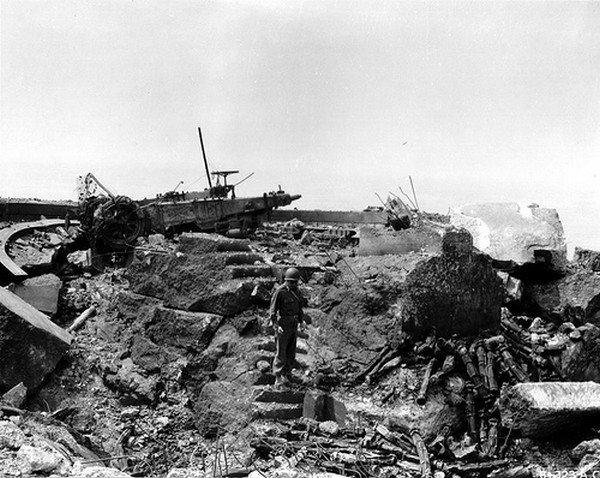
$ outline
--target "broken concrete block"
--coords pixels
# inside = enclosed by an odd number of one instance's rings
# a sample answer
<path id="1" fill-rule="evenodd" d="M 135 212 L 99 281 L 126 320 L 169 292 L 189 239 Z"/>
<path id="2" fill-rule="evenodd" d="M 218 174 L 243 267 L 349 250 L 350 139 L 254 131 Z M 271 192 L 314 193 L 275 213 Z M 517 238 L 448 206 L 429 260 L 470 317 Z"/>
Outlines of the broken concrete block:
<path id="1" fill-rule="evenodd" d="M 2 358 L 0 362 L 0 393 L 8 390 L 21 382 L 29 389 L 34 389 L 39 386 L 46 375 L 52 371 L 69 348 L 72 339 L 71 335 L 55 324 L 45 315 L 19 297 L 4 288 L 0 288 L 0 354 Z"/>
<path id="2" fill-rule="evenodd" d="M 178 251 L 187 254 L 204 254 L 208 252 L 251 252 L 250 244 L 249 240 L 228 238 L 217 234 L 197 233 L 184 233 L 179 236 L 179 244 Z"/>
<path id="3" fill-rule="evenodd" d="M 115 370 L 106 368 L 103 379 L 107 386 L 117 390 L 125 395 L 125 398 L 128 394 L 132 399 L 150 403 L 153 403 L 157 398 L 159 389 L 158 378 L 144 376 L 142 369 L 136 366 L 131 358 L 127 358 L 120 363 L 115 373 L 110 373 Z"/>
<path id="4" fill-rule="evenodd" d="M 579 463 L 584 456 L 588 454 L 600 454 L 600 439 L 590 439 L 592 440 L 587 440 L 580 443 L 571 451 L 571 457 L 575 463 Z"/>
<path id="5" fill-rule="evenodd" d="M 13 286 L 13 292 L 18 296 L 39 310 L 46 313 L 53 314 L 57 313 L 59 293 L 62 285 L 62 280 L 53 274 L 47 274 L 36 277 L 27 279 L 20 283 Z"/>
<path id="6" fill-rule="evenodd" d="M 0 450 L 7 449 L 16 450 L 20 448 L 24 443 L 25 435 L 23 431 L 16 425 L 9 421 L 0 421 Z"/>
<path id="7" fill-rule="evenodd" d="M 218 254 L 213 254 L 181 256 L 160 254 L 144 255 L 138 255 L 127 271 L 127 275 L 132 291 L 136 293 L 164 300 L 170 306 L 181 309 L 187 310 L 191 304 L 204 296 L 210 294 L 215 285 L 230 278 L 225 268 L 225 258 Z"/>
<path id="8" fill-rule="evenodd" d="M 450 223 L 455 226 L 465 228 L 473 235 L 475 247 L 495 259 L 500 260 L 513 261 L 519 264 L 536 261 L 535 251 L 548 251 L 551 255 L 551 264 L 557 269 L 563 269 L 567 262 L 566 256 L 567 250 L 563 229 L 558 214 L 554 209 L 542 208 L 534 204 L 527 206 L 514 203 L 485 203 L 466 205 L 451 210 L 450 217 Z"/>
<path id="9" fill-rule="evenodd" d="M 592 250 L 575 247 L 574 254 L 572 262 L 576 265 L 583 268 L 596 272 L 600 271 L 600 252 Z"/>
<path id="10" fill-rule="evenodd" d="M 330 395 L 324 394 L 314 395 L 307 392 L 304 397 L 302 412 L 303 417 L 323 422 L 324 421 L 334 421 L 343 428 L 346 424 L 347 411 L 344 404 Z"/>
<path id="11" fill-rule="evenodd" d="M 563 379 L 567 381 L 592 381 L 600 383 L 600 328 L 592 324 L 586 324 L 575 331 L 579 334 L 580 339 L 574 340 L 569 333 L 570 340 L 565 341 L 565 348 L 562 350 L 560 364 L 560 372 Z"/>
<path id="12" fill-rule="evenodd" d="M 303 416 L 303 409 L 301 404 L 289 403 L 278 403 L 256 402 L 254 404 L 254 412 L 257 418 L 287 420 L 291 420 L 299 418 Z"/>
<path id="13" fill-rule="evenodd" d="M 534 382 L 518 384 L 510 387 L 504 387 L 501 392 L 499 406 L 503 427 L 509 428 L 519 432 L 526 437 L 543 437 L 577 428 L 586 429 L 595 425 L 600 421 L 600 384 L 589 382 Z"/>
<path id="14" fill-rule="evenodd" d="M 411 252 L 425 252 L 437 254 L 441 251 L 441 236 L 438 232 L 433 230 L 407 229 L 396 231 L 385 228 L 369 226 L 362 226 L 359 232 L 359 256 L 375 256 L 392 254 L 397 255 L 407 254 Z"/>
<path id="15" fill-rule="evenodd" d="M 64 468 L 68 462 L 66 457 L 54 449 L 47 446 L 43 448 L 41 443 L 40 446 L 34 446 L 24 445 L 17 451 L 17 457 L 24 465 L 24 469 L 27 470 L 33 474 L 47 474 L 60 468 Z"/>
<path id="16" fill-rule="evenodd" d="M 21 408 L 21 407 L 25 401 L 27 394 L 27 389 L 22 382 L 12 388 L 1 397 L 1 401 L 7 404 L 16 408 Z"/>
<path id="17" fill-rule="evenodd" d="M 443 255 L 432 257 L 417 264 L 407 275 L 399 303 L 402 330 L 418 338 L 423 337 L 433 330 L 441 337 L 448 337 L 454 334 L 473 336 L 484 330 L 498 330 L 500 322 L 500 309 L 503 302 L 504 292 L 501 281 L 489 262 L 485 257 L 472 251 L 472 238 L 466 230 L 448 231 L 443 238 Z"/>
<path id="18" fill-rule="evenodd" d="M 549 282 L 527 283 L 523 292 L 523 298 L 545 318 L 558 323 L 567 321 L 573 323 L 577 326 L 588 322 L 600 326 L 600 275 L 587 268 L 580 268 L 559 279 Z"/>
<path id="19" fill-rule="evenodd" d="M 499 271 L 497 272 L 502 282 L 504 287 L 505 295 L 505 302 L 520 301 L 522 296 L 523 290 L 523 285 L 522 281 L 509 275 L 508 273 Z"/>
<path id="20" fill-rule="evenodd" d="M 191 352 L 202 352 L 207 348 L 211 340 L 223 321 L 223 316 L 215 314 L 177 310 L 160 306 L 155 308 L 151 321 L 147 326 L 147 336 L 156 344 L 160 346 L 169 346 Z"/>
<path id="21" fill-rule="evenodd" d="M 240 312 L 252 306 L 251 295 L 255 287 L 264 282 L 272 283 L 272 279 L 255 278 L 241 279 L 230 279 L 230 273 L 225 265 L 225 257 L 218 253 L 208 253 L 201 256 L 194 255 L 182 256 L 158 255 L 138 256 L 127 272 L 131 288 L 134 292 L 164 300 L 166 306 L 178 309 L 210 313 L 229 316 Z"/>
<path id="22" fill-rule="evenodd" d="M 214 288 L 210 294 L 190 304 L 189 310 L 207 312 L 227 316 L 231 316 L 241 312 L 249 308 L 252 304 L 251 295 L 256 285 L 253 281 L 234 279 L 229 281 L 220 283 Z"/>

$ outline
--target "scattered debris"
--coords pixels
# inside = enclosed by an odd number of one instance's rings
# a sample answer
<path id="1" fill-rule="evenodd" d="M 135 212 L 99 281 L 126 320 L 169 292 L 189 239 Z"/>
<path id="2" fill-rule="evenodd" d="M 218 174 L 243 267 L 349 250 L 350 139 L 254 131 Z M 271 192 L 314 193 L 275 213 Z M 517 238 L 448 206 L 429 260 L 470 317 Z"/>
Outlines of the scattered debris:
<path id="1" fill-rule="evenodd" d="M 353 234 L 364 221 L 338 225 L 312 222 L 300 213 L 293 222 L 267 223 L 247 240 L 201 233 L 150 236 L 136 239 L 130 265 L 98 274 L 69 263 L 57 273 L 62 285 L 52 326 L 31 305 L 19 315 L 8 309 L 1 324 L 23 324 L 27 338 L 8 342 L 34 345 L 38 334 L 55 339 L 47 330 L 35 332 L 42 322 L 67 342 L 61 343 L 63 360 L 53 359 L 35 381 L 24 378 L 0 386 L 0 474 L 12 475 L 16 469 L 47 475 L 176 478 L 231 476 L 378 476 L 527 477 L 577 466 L 580 472 L 599 463 L 594 439 L 599 392 L 594 382 L 600 382 L 600 330 L 596 325 L 596 254 L 581 250 L 575 261 L 562 268 L 516 265 L 500 257 L 480 255 L 467 231 L 398 201 L 396 215 L 409 214 L 409 226 L 396 232 L 370 225 L 373 234 Z M 272 330 L 265 317 L 270 293 L 290 265 L 300 270 L 302 293 L 309 301 L 306 311 L 312 319 L 299 341 L 294 383 L 280 391 L 272 388 Z M 391 255 L 360 255 L 360 248 L 382 238 L 396 250 Z M 570 435 L 578 441 L 550 434 L 566 424 L 580 424 Z M 23 252 L 38 241 L 34 232 L 20 237 Z M 41 253 L 56 252 L 57 238 L 46 237 Z M 402 239 L 423 237 L 406 249 Z M 78 334 L 74 341 L 57 323 Z"/>

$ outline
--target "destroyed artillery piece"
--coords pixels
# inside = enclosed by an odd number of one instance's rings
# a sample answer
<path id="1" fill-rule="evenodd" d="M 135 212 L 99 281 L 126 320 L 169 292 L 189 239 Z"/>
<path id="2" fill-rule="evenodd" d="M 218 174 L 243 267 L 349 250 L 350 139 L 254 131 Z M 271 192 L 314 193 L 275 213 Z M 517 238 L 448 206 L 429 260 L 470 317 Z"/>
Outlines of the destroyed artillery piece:
<path id="1" fill-rule="evenodd" d="M 79 220 L 83 236 L 64 246 L 57 256 L 56 261 L 65 263 L 68 253 L 90 247 L 93 267 L 99 271 L 109 265 L 125 265 L 131 262 L 135 244 L 138 237 L 154 233 L 170 234 L 186 230 L 209 232 L 238 237 L 242 237 L 254 232 L 273 209 L 287 205 L 302 196 L 288 194 L 281 190 L 255 197 L 236 197 L 234 187 L 226 182 L 227 176 L 238 171 L 216 171 L 212 173 L 224 179 L 224 184 L 216 184 L 201 192 L 179 193 L 172 191 L 151 199 L 135 201 L 126 196 L 118 196 L 113 194 L 89 172 L 82 181 L 78 207 L 70 212 Z M 105 193 L 96 194 L 99 188 Z"/>

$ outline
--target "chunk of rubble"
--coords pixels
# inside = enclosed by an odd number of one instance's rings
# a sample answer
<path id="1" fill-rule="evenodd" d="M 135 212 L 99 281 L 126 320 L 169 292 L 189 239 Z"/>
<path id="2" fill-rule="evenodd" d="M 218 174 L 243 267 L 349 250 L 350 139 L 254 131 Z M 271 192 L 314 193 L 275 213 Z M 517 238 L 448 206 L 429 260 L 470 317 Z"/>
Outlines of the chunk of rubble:
<path id="1" fill-rule="evenodd" d="M 23 445 L 25 439 L 25 435 L 23 431 L 16 425 L 9 421 L 4 420 L 0 422 L 0 450 L 6 449 L 17 450 Z"/>
<path id="2" fill-rule="evenodd" d="M 58 300 L 62 282 L 60 278 L 53 274 L 47 274 L 36 277 L 27 279 L 20 283 L 13 286 L 12 291 L 18 296 L 39 310 L 46 313 L 55 314 L 58 308 Z"/>
<path id="3" fill-rule="evenodd" d="M 575 247 L 574 254 L 572 262 L 577 266 L 583 268 L 596 272 L 600 271 L 600 252 L 579 247 Z"/>
<path id="4" fill-rule="evenodd" d="M 213 336 L 223 321 L 223 316 L 214 314 L 198 312 L 189 312 L 158 306 L 154 310 L 151 322 L 147 325 L 147 335 L 155 344 L 183 349 L 187 351 L 202 352 L 208 347 Z"/>
<path id="5" fill-rule="evenodd" d="M 263 277 L 252 277 L 231 279 L 232 272 L 227 263 L 228 254 L 222 253 L 207 253 L 202 255 L 173 256 L 169 255 L 158 255 L 138 256 L 128 270 L 128 277 L 132 292 L 164 300 L 166 306 L 176 309 L 210 313 L 228 316 L 244 311 L 253 304 L 252 294 L 257 285 L 262 285 L 270 290 L 275 279 Z"/>
<path id="6" fill-rule="evenodd" d="M 577 326 L 586 323 L 590 323 L 600 326 L 600 274 L 586 268 L 579 268 L 559 279 L 548 282 L 527 283 L 523 291 L 523 298 L 543 317 L 558 323 L 566 321 L 571 322 Z"/>
<path id="7" fill-rule="evenodd" d="M 515 430 L 525 437 L 545 437 L 575 429 L 584 430 L 593 426 L 600 422 L 600 384 L 592 382 L 529 382 L 503 388 L 500 396 L 499 407 L 503 426 Z"/>
<path id="8" fill-rule="evenodd" d="M 303 417 L 322 422 L 331 421 L 336 422 L 339 426 L 344 427 L 346 426 L 347 411 L 344 403 L 327 394 L 321 394 L 315 395 L 307 392 L 304 397 L 302 412 Z"/>
<path id="9" fill-rule="evenodd" d="M 0 401 L 1 401 L 13 407 L 17 408 L 21 408 L 27 396 L 27 389 L 22 382 L 9 389 L 10 390 L 3 394 Z"/>
<path id="10" fill-rule="evenodd" d="M 450 213 L 450 223 L 454 226 L 467 229 L 473 236 L 475 247 L 497 260 L 510 261 L 520 264 L 536 261 L 536 251 L 548 251 L 551 255 L 551 263 L 557 269 L 563 269 L 567 262 L 566 254 L 567 249 L 562 224 L 555 209 L 543 208 L 533 204 L 527 206 L 516 203 L 486 203 L 482 204 L 471 204 L 452 209 Z"/>
<path id="11" fill-rule="evenodd" d="M 434 329 L 439 337 L 448 337 L 454 334 L 473 336 L 484 330 L 498 330 L 500 322 L 500 311 L 504 293 L 501 280 L 485 257 L 474 253 L 472 236 L 465 229 L 456 231 L 448 231 L 442 238 L 442 255 L 429 258 L 421 262 L 407 275 L 399 303 L 401 321 L 403 330 L 417 337 L 424 337 Z"/>
<path id="12" fill-rule="evenodd" d="M 585 324 L 569 334 L 571 340 L 565 341 L 565 348 L 562 350 L 560 364 L 560 372 L 563 379 L 569 381 L 592 381 L 600 383 L 600 328 L 592 324 Z M 578 338 L 574 335 L 574 331 L 578 333 L 580 337 Z"/>
<path id="13" fill-rule="evenodd" d="M 34 389 L 40 385 L 46 375 L 52 371 L 69 348 L 72 338 L 66 331 L 54 323 L 45 315 L 19 297 L 4 288 L 0 288 L 0 353 L 2 357 L 0 361 L 0 392 L 7 390 L 22 382 L 27 389 Z"/>
<path id="14" fill-rule="evenodd" d="M 441 235 L 436 231 L 432 230 L 410 229 L 405 229 L 396 231 L 372 226 L 362 226 L 359 231 L 360 237 L 359 248 L 358 252 L 360 256 L 376 256 L 392 254 L 400 255 L 412 252 L 425 252 L 435 254 L 441 252 Z"/>

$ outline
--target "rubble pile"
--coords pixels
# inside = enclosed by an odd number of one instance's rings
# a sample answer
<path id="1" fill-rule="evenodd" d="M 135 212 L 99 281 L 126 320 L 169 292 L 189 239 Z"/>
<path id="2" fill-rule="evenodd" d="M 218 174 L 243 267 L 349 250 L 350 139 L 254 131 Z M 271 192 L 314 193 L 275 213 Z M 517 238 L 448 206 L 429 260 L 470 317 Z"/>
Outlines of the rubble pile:
<path id="1" fill-rule="evenodd" d="M 0 330 L 0 343 L 27 345 L 40 354 L 35 330 L 56 330 L 66 346 L 49 348 L 58 354 L 42 370 L 19 360 L 10 380 L 0 381 L 0 473 L 7 476 L 191 478 L 225 476 L 427 476 L 534 476 L 566 470 L 592 470 L 600 461 L 596 428 L 600 423 L 600 353 L 598 252 L 578 250 L 572 263 L 562 261 L 560 240 L 551 243 L 550 257 L 543 248 L 500 258 L 473 246 L 473 234 L 450 224 L 416 217 L 398 229 L 308 226 L 300 223 L 269 224 L 250 239 L 234 239 L 211 234 L 185 233 L 167 239 L 157 234 L 138 241 L 133 263 L 126 268 L 109 269 L 100 274 L 73 264 L 56 272 L 62 284 L 57 298 L 48 298 L 54 279 L 33 279 L 0 291 L 7 296 L 0 307 L 0 328 L 25 323 L 18 337 Z M 267 312 L 270 294 L 290 265 L 298 268 L 302 277 L 301 290 L 311 322 L 301 333 L 297 348 L 297 383 L 276 390 L 271 368 L 274 345 Z M 22 255 L 39 244 L 35 234 L 20 239 Z M 16 309 L 5 304 L 33 302 L 43 296 L 44 314 L 29 304 Z M 536 220 L 546 218 L 554 225 L 554 215 L 534 211 Z"/>

